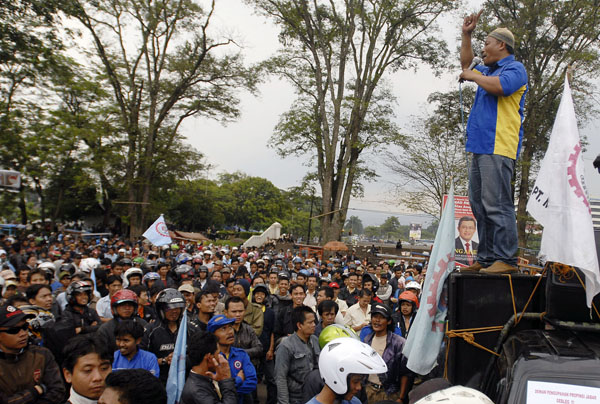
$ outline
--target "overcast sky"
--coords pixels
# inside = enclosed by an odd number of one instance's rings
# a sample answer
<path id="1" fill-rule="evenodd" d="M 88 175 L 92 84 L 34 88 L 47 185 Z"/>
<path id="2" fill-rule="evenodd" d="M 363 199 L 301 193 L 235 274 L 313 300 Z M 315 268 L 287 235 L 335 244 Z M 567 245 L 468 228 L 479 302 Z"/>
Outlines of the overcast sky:
<path id="1" fill-rule="evenodd" d="M 206 174 L 213 179 L 220 172 L 242 171 L 249 175 L 267 178 L 278 187 L 284 189 L 298 185 L 309 168 L 305 165 L 308 159 L 294 158 L 280 159 L 272 148 L 268 147 L 269 139 L 281 114 L 287 111 L 296 96 L 288 83 L 273 78 L 260 86 L 260 94 L 256 97 L 249 94 L 241 94 L 241 119 L 226 126 L 207 119 L 190 118 L 183 125 L 183 132 L 191 144 L 203 153 L 215 168 Z M 252 9 L 239 0 L 218 1 L 214 25 L 224 32 L 233 33 L 242 45 L 247 63 L 254 63 L 265 59 L 274 53 L 280 45 L 277 39 L 278 29 L 268 20 L 253 13 Z M 417 71 L 403 71 L 389 77 L 398 100 L 397 111 L 397 122 L 403 127 L 407 127 L 413 117 L 424 111 L 428 95 L 435 91 L 447 91 L 459 88 L 456 79 L 459 72 L 444 72 L 438 79 L 428 67 L 424 66 Z M 392 183 L 396 179 L 380 164 L 378 156 L 369 156 L 369 164 L 376 169 L 380 177 L 375 183 L 366 184 L 364 198 L 351 200 L 349 215 L 359 215 L 365 224 L 381 224 L 388 215 L 407 211 L 395 203 Z M 600 122 L 596 121 L 581 129 L 588 136 L 589 146 L 584 156 L 587 186 L 591 197 L 600 198 L 600 174 L 593 171 L 592 161 L 600 151 Z M 457 49 L 457 38 L 460 32 L 461 18 L 457 15 L 446 17 L 442 22 L 443 29 L 442 34 L 448 43 L 451 50 Z M 424 217 L 399 217 L 403 223 L 426 221 Z M 483 1 L 470 1 L 473 11 Z M 456 61 L 459 55 L 453 53 L 450 57 Z"/>

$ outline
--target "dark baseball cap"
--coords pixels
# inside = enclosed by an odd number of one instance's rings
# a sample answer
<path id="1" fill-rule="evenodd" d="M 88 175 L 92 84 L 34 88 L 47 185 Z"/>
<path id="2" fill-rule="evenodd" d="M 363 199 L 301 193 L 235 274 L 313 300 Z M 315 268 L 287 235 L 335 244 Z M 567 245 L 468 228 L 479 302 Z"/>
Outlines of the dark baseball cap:
<path id="1" fill-rule="evenodd" d="M 371 316 L 372 316 L 377 313 L 379 313 L 388 319 L 392 318 L 390 309 L 384 304 L 378 303 L 374 303 L 371 308 Z"/>
<path id="2" fill-rule="evenodd" d="M 26 320 L 32 319 L 36 316 L 33 314 L 26 314 L 20 309 L 14 306 L 10 305 L 5 305 L 0 308 L 0 327 L 12 327 L 16 325 L 21 321 Z"/>

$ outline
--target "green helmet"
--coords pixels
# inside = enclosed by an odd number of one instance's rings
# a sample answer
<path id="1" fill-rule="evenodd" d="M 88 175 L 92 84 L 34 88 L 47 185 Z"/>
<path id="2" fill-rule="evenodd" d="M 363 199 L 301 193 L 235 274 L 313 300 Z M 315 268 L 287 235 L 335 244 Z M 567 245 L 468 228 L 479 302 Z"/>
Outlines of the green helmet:
<path id="1" fill-rule="evenodd" d="M 354 339 L 359 340 L 359 338 L 355 331 L 351 328 L 343 325 L 337 324 L 332 324 L 323 329 L 319 337 L 319 344 L 321 349 L 331 341 L 341 337 L 349 337 Z"/>
<path id="2" fill-rule="evenodd" d="M 136 263 L 141 264 L 145 262 L 145 259 L 142 257 L 137 257 L 133 259 L 133 262 Z"/>
<path id="3" fill-rule="evenodd" d="M 388 263 L 390 266 L 394 266 L 395 262 L 395 260 L 391 259 L 389 261 L 388 259 Z"/>

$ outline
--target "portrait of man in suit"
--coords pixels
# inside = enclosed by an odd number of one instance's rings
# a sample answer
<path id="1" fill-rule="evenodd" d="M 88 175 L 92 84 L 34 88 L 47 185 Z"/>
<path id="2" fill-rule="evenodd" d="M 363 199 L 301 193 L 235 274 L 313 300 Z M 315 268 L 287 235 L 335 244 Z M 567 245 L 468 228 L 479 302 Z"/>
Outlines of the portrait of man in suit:
<path id="1" fill-rule="evenodd" d="M 470 216 L 464 216 L 459 219 L 458 226 L 458 236 L 455 240 L 455 261 L 468 265 L 475 263 L 478 246 L 478 242 L 472 239 L 476 232 L 477 228 L 475 219 Z"/>

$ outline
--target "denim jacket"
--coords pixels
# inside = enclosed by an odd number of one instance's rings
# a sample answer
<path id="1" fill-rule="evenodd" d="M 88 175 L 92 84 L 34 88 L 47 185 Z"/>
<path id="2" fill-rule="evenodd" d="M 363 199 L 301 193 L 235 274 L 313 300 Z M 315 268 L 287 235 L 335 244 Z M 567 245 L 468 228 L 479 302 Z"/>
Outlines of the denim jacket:
<path id="1" fill-rule="evenodd" d="M 379 378 L 387 394 L 392 394 L 400 390 L 400 385 L 401 377 L 410 375 L 410 372 L 406 366 L 407 358 L 402 353 L 403 348 L 406 341 L 404 338 L 392 332 L 387 331 L 386 346 L 382 357 L 388 368 L 388 371 L 384 374 L 380 374 Z M 364 340 L 366 344 L 371 345 L 375 332 L 373 332 L 366 336 Z"/>

